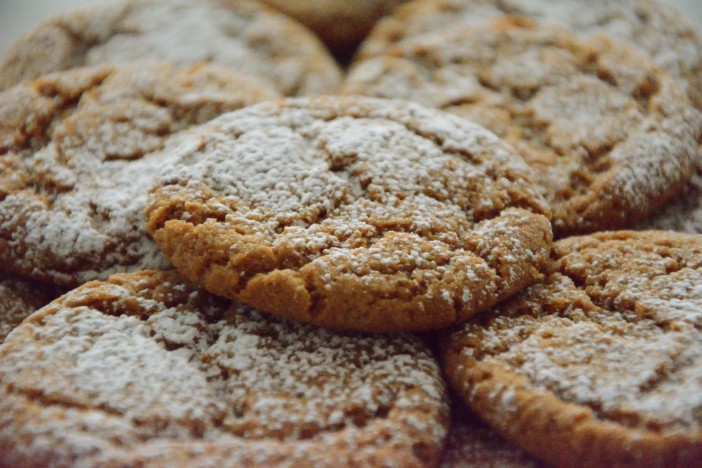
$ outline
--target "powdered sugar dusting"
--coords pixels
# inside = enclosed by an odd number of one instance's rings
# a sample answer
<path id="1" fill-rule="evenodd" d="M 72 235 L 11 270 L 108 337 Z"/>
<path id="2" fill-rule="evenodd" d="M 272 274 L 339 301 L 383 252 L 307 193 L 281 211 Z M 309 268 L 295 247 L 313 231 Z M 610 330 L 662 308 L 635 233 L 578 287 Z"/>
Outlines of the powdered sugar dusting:
<path id="1" fill-rule="evenodd" d="M 243 447 L 242 453 L 229 455 L 231 461 L 259 452 L 264 460 L 275 460 L 284 441 L 289 452 L 283 459 L 312 457 L 323 447 L 340 451 L 342 458 L 359 448 L 372 451 L 394 446 L 411 458 L 414 443 L 433 447 L 434 457 L 445 435 L 445 396 L 439 370 L 429 351 L 416 338 L 344 335 L 292 323 L 272 320 L 245 306 L 233 305 L 193 289 L 172 273 L 148 272 L 116 276 L 106 283 L 90 283 L 42 309 L 16 331 L 1 350 L 0 387 L 4 423 L 0 433 L 0 445 L 10 458 L 30 462 L 47 450 L 59 459 L 92 460 L 114 457 L 123 461 L 132 460 L 141 451 L 152 454 L 152 447 L 169 443 L 179 451 L 197 444 L 210 445 L 212 457 L 227 451 L 227 447 Z M 15 409 L 23 407 L 35 416 L 25 421 Z M 43 450 L 38 447 L 42 439 L 53 442 Z M 90 431 L 94 424 L 104 424 L 99 431 Z M 28 434 L 27 439 L 16 439 L 17 434 Z"/>
<path id="2" fill-rule="evenodd" d="M 4 92 L 0 97 L 7 112 L 0 124 L 0 134 L 9 136 L 0 156 L 15 175 L 2 183 L 4 196 L 0 204 L 0 236 L 10 247 L 1 254 L 4 269 L 59 284 L 75 284 L 107 276 L 113 272 L 147 268 L 165 268 L 167 262 L 144 232 L 142 211 L 151 179 L 167 161 L 159 152 L 168 137 L 193 124 L 204 122 L 221 113 L 260 100 L 277 96 L 274 92 L 237 75 L 210 65 L 176 70 L 167 65 L 144 65 L 120 68 L 106 67 L 60 73 Z"/>

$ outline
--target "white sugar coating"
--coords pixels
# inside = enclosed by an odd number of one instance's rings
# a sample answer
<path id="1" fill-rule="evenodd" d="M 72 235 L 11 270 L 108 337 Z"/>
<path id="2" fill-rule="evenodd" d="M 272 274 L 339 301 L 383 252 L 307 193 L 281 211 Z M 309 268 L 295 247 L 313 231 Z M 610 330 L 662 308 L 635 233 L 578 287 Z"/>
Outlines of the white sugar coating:
<path id="1" fill-rule="evenodd" d="M 216 0 L 195 2 L 186 0 L 156 0 L 138 1 L 124 0 L 96 8 L 81 10 L 49 20 L 16 43 L 5 60 L 0 78 L 0 90 L 22 81 L 54 71 L 80 66 L 106 64 L 120 64 L 148 60 L 157 60 L 181 66 L 203 63 L 213 63 L 255 78 L 287 95 L 323 94 L 334 92 L 339 83 L 341 74 L 338 67 L 319 41 L 306 29 L 283 15 L 263 7 L 256 2 Z M 51 55 L 47 58 L 34 49 L 51 44 Z"/>
<path id="2" fill-rule="evenodd" d="M 64 296 L 32 315 L 0 348 L 0 447 L 6 459 L 18 463 L 38 463 L 45 457 L 93 466 L 111 458 L 127 464 L 158 452 L 157 447 L 170 444 L 174 450 L 155 456 L 157 460 L 206 446 L 210 456 L 219 457 L 235 446 L 240 452 L 226 455 L 228 461 L 247 460 L 258 453 L 266 463 L 280 460 L 345 460 L 361 447 L 371 452 L 371 457 L 390 449 L 397 450 L 397 463 L 404 464 L 402 457 L 427 462 L 436 456 L 446 433 L 447 399 L 437 363 L 418 339 L 410 336 L 341 335 L 323 329 L 274 320 L 246 307 L 199 292 L 172 272 L 143 272 L 113 276 L 107 283 L 92 282 Z M 423 455 L 411 451 L 420 445 L 428 451 Z M 341 458 L 322 456 L 325 449 Z"/>
<path id="3" fill-rule="evenodd" d="M 268 102 L 227 114 L 183 136 L 164 150 L 175 164 L 164 168 L 150 195 L 146 211 L 148 228 L 167 257 L 182 273 L 214 293 L 241 300 L 269 312 L 333 328 L 381 332 L 378 325 L 364 325 L 350 315 L 373 316 L 351 291 L 355 287 L 366 303 L 395 318 L 398 332 L 427 328 L 473 313 L 498 297 L 508 295 L 533 278 L 546 259 L 550 238 L 547 207 L 531 179 L 532 173 L 514 151 L 493 134 L 469 121 L 406 102 L 335 96 Z M 436 306 L 437 312 L 417 313 L 427 318 L 416 320 L 389 303 L 382 305 L 385 299 L 420 311 Z M 294 295 L 298 303 L 266 304 L 259 302 L 275 295 Z M 287 286 L 273 286 L 269 294 L 258 291 L 265 275 Z"/>
<path id="4" fill-rule="evenodd" d="M 590 407 L 600 420 L 616 422 L 633 430 L 696 434 L 702 427 L 702 333 L 702 238 L 659 231 L 636 232 L 622 231 L 567 239 L 555 244 L 553 273 L 549 274 L 543 284 L 533 286 L 499 309 L 482 324 L 469 324 L 452 339 L 478 338 L 476 344 L 460 351 L 464 357 L 497 367 L 506 365 L 513 374 L 526 377 L 534 392 L 547 390 L 563 401 Z M 505 402 L 504 417 L 517 410 L 513 403 Z"/>
<path id="5" fill-rule="evenodd" d="M 0 94 L 0 101 L 5 112 L 0 119 L 0 161 L 9 166 L 10 176 L 0 178 L 0 239 L 7 247 L 0 255 L 3 264 L 0 269 L 58 284 L 73 285 L 97 278 L 105 278 L 114 272 L 167 267 L 168 263 L 145 232 L 143 216 L 144 203 L 152 179 L 168 160 L 159 151 L 168 138 L 191 125 L 204 122 L 221 113 L 264 99 L 276 97 L 276 93 L 245 78 L 214 66 L 200 66 L 178 69 L 165 65 L 144 64 L 134 66 L 89 68 L 59 73 L 12 88 Z"/>
<path id="6" fill-rule="evenodd" d="M 2 343 L 8 334 L 17 326 L 29 315 L 45 305 L 60 294 L 58 290 L 36 282 L 24 279 L 11 277 L 7 277 L 0 275 L 0 343 Z"/>
<path id="7" fill-rule="evenodd" d="M 485 24 L 453 23 L 436 31 L 410 37 L 390 48 L 382 55 L 358 61 L 347 77 L 342 93 L 411 100 L 469 118 L 494 131 L 514 146 L 534 170 L 554 213 L 554 229 L 559 236 L 575 233 L 629 226 L 646 216 L 678 192 L 690 177 L 702 137 L 702 117 L 689 102 L 683 91 L 674 80 L 661 72 L 646 56 L 604 37 L 578 39 L 564 30 L 523 18 L 501 18 Z"/>
<path id="8" fill-rule="evenodd" d="M 526 15 L 564 28 L 581 37 L 589 37 L 595 34 L 604 33 L 639 49 L 651 56 L 657 65 L 675 77 L 682 78 L 681 82 L 691 99 L 698 107 L 702 106 L 700 79 L 702 67 L 702 43 L 693 25 L 671 5 L 659 0 L 590 0 L 586 2 L 574 0 L 421 0 L 412 4 L 398 8 L 393 15 L 381 20 L 362 47 L 358 57 L 362 59 L 387 53 L 388 48 L 409 38 L 432 31 L 439 31 L 456 24 L 476 26 L 502 15 Z"/>

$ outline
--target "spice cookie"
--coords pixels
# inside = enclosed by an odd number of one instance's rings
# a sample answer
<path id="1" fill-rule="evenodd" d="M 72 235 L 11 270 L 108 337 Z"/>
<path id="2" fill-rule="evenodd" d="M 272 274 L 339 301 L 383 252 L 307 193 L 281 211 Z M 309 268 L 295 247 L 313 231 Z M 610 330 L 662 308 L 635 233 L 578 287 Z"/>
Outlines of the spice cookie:
<path id="1" fill-rule="evenodd" d="M 698 108 L 702 108 L 702 43 L 692 24 L 668 3 L 655 0 L 422 0 L 398 7 L 393 14 L 381 20 L 364 42 L 359 55 L 360 59 L 385 54 L 390 48 L 408 38 L 428 32 L 438 32 L 452 25 L 479 26 L 501 15 L 524 15 L 562 27 L 580 37 L 588 37 L 598 33 L 603 33 L 641 50 L 651 57 L 658 66 L 677 78 L 681 78 L 691 100 Z"/>
<path id="2" fill-rule="evenodd" d="M 104 6 L 82 10 L 49 20 L 14 44 L 0 67 L 0 89 L 55 71 L 82 66 L 123 63 L 146 60 L 164 61 L 180 66 L 211 62 L 257 78 L 287 95 L 325 94 L 336 91 L 341 79 L 341 72 L 322 44 L 305 28 L 282 15 L 255 2 L 218 0 L 126 0 Z"/>
<path id="3" fill-rule="evenodd" d="M 344 57 L 350 54 L 364 38 L 378 19 L 388 14 L 398 5 L 408 0 L 262 0 L 263 2 L 289 15 L 308 27 L 318 35 L 336 55 Z"/>
<path id="4" fill-rule="evenodd" d="M 7 465 L 104 466 L 241 466 L 302 465 L 413 466 L 436 463 L 447 431 L 448 405 L 438 363 L 420 340 L 407 334 L 393 337 L 338 334 L 319 328 L 272 319 L 245 306 L 209 295 L 182 281 L 174 272 L 148 272 L 115 275 L 105 282 L 91 282 L 71 292 L 32 315 L 0 346 L 0 450 Z"/>
<path id="5" fill-rule="evenodd" d="M 439 466 L 443 468 L 538 468 L 543 466 L 512 443 L 505 440 L 482 422 L 459 402 L 455 401 L 452 406 L 451 428 L 448 435 Z"/>
<path id="6" fill-rule="evenodd" d="M 59 295 L 59 291 L 52 287 L 39 283 L 27 280 L 17 278 L 0 276 L 0 344 L 5 340 L 6 336 L 28 316 L 54 299 Z"/>
<path id="7" fill-rule="evenodd" d="M 702 236 L 656 231 L 620 231 L 566 239 L 554 244 L 552 267 L 543 282 L 530 287 L 492 311 L 454 331 L 443 345 L 443 365 L 450 383 L 479 416 L 501 433 L 540 459 L 557 466 L 696 466 L 702 458 L 702 248 Z"/>
<path id="8" fill-rule="evenodd" d="M 170 66 L 143 63 L 136 65 L 94 67 L 61 72 L 22 84 L 0 93 L 0 271 L 59 285 L 72 286 L 116 272 L 151 268 L 164 269 L 168 264 L 144 229 L 143 208 L 151 179 L 167 161 L 158 151 L 169 137 L 194 124 L 202 123 L 224 112 L 278 95 L 274 91 L 225 69 L 209 65 L 177 69 Z"/>
<path id="9" fill-rule="evenodd" d="M 587 40 L 578 40 L 563 30 L 537 23 L 524 17 L 504 17 L 481 27 L 458 27 L 405 40 L 383 56 L 361 62 L 351 70 L 344 88 L 345 93 L 414 100 L 473 120 L 496 132 L 514 146 L 534 170 L 553 211 L 554 230 L 557 236 L 629 226 L 650 214 L 679 192 L 690 178 L 702 133 L 702 117 L 691 105 L 678 85 L 645 57 L 602 36 Z"/>
<path id="10" fill-rule="evenodd" d="M 322 97 L 264 103 L 223 116 L 195 131 L 168 155 L 179 163 L 165 169 L 152 191 L 147 207 L 148 229 L 166 256 L 186 277 L 218 295 L 234 298 L 276 315 L 332 328 L 361 331 L 392 332 L 441 328 L 481 311 L 531 283 L 548 257 L 551 233 L 547 206 L 532 183 L 530 172 L 511 147 L 484 129 L 466 120 L 410 103 L 357 97 Z"/>

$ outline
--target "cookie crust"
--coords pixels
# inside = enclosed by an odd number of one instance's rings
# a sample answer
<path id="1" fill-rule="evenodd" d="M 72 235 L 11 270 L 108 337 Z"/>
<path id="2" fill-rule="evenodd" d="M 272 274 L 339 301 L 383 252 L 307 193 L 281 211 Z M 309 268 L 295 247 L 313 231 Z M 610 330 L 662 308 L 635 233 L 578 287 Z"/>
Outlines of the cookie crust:
<path id="1" fill-rule="evenodd" d="M 443 380 L 433 355 L 417 338 L 406 335 L 392 337 L 336 334 L 322 329 L 268 318 L 249 308 L 210 295 L 183 281 L 175 272 L 149 272 L 115 275 L 105 282 L 91 282 L 71 292 L 32 315 L 0 348 L 0 446 L 5 464 L 14 465 L 102 466 L 109 465 L 189 466 L 352 465 L 413 466 L 436 463 L 447 429 L 448 410 Z"/>
<path id="2" fill-rule="evenodd" d="M 460 24 L 451 29 L 407 39 L 383 56 L 361 62 L 351 70 L 343 89 L 343 93 L 412 100 L 472 119 L 492 130 L 512 144 L 534 170 L 553 211 L 554 231 L 558 237 L 601 230 L 629 227 L 648 216 L 681 191 L 691 176 L 702 138 L 702 115 L 693 108 L 676 82 L 641 54 L 601 35 L 587 40 L 575 38 L 566 31 L 522 17 L 503 17 L 484 26 L 466 27 Z"/>
<path id="3" fill-rule="evenodd" d="M 5 276 L 0 275 L 0 345 L 4 341 L 8 334 L 22 322 L 29 315 L 47 304 L 60 295 L 60 291 L 56 288 L 51 287 L 34 281 L 18 278 Z"/>
<path id="4" fill-rule="evenodd" d="M 305 28 L 283 15 L 256 2 L 217 0 L 192 1 L 186 0 L 125 0 L 104 6 L 81 10 L 48 20 L 14 44 L 0 67 L 0 89 L 6 89 L 20 82 L 53 72 L 83 66 L 107 64 L 121 64 L 138 61 L 163 61 L 178 66 L 213 63 L 255 78 L 285 95 L 325 94 L 334 92 L 340 84 L 341 71 L 319 40 Z"/>
<path id="5" fill-rule="evenodd" d="M 408 103 L 353 97 L 322 97 L 266 103 L 226 115 L 195 131 L 170 155 L 183 163 L 164 171 L 151 193 L 146 211 L 148 227 L 162 251 L 183 275 L 216 294 L 241 300 L 262 310 L 288 318 L 332 328 L 363 331 L 392 332 L 440 328 L 459 321 L 512 294 L 534 280 L 547 257 L 551 236 L 547 207 L 532 183 L 530 171 L 512 149 L 483 128 L 462 119 Z"/>
<path id="6" fill-rule="evenodd" d="M 175 68 L 168 64 L 142 64 L 91 67 L 52 74 L 17 86 L 0 93 L 0 271 L 53 284 L 74 286 L 121 271 L 168 268 L 168 263 L 144 230 L 143 207 L 152 178 L 167 161 L 158 153 L 167 140 L 190 126 L 207 121 L 224 112 L 278 96 L 274 90 L 223 68 L 210 65 Z"/>
<path id="7" fill-rule="evenodd" d="M 444 344 L 443 363 L 450 384 L 477 413 L 506 438 L 513 440 L 535 456 L 551 464 L 563 466 L 691 466 L 702 458 L 701 385 L 699 379 L 702 357 L 700 329 L 702 297 L 702 237 L 661 231 L 622 231 L 565 239 L 554 244 L 552 269 L 543 282 L 529 288 L 482 317 L 453 332 Z"/>

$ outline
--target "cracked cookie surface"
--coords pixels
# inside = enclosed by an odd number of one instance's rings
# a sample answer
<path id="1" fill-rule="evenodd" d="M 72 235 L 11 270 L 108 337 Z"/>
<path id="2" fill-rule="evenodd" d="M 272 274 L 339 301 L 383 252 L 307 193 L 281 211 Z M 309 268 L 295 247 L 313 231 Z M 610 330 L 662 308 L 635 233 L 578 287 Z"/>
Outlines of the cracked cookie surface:
<path id="1" fill-rule="evenodd" d="M 100 466 L 110 465 L 189 466 L 309 466 L 412 466 L 436 463 L 447 430 L 448 404 L 440 369 L 431 352 L 415 336 L 401 335 L 391 337 L 334 333 L 320 328 L 272 319 L 246 306 L 210 295 L 183 280 L 174 271 L 118 274 L 103 282 L 91 282 L 65 295 L 29 317 L 0 348 L 0 447 L 4 463 L 19 465 Z"/>
<path id="2" fill-rule="evenodd" d="M 255 77 L 285 95 L 325 94 L 334 92 L 342 79 L 340 69 L 317 38 L 306 29 L 285 16 L 254 2 L 220 0 L 202 1 L 180 0 L 131 0 L 74 12 L 49 20 L 14 44 L 0 67 L 0 89 L 52 72 L 83 66 L 126 63 L 145 60 L 166 62 L 180 66 L 211 63 L 230 68 L 235 72 Z"/>
<path id="3" fill-rule="evenodd" d="M 494 310 L 454 331 L 443 344 L 443 363 L 449 382 L 478 415 L 508 439 L 514 440 L 533 455 L 555 465 L 572 466 L 636 465 L 659 466 L 691 466 L 702 458 L 702 312 L 702 236 L 658 231 L 620 231 L 565 239 L 554 244 L 551 267 L 543 281 L 528 288 Z"/>
<path id="4" fill-rule="evenodd" d="M 24 320 L 28 316 L 61 294 L 58 289 L 34 281 L 0 275 L 0 344 L 4 341 L 8 334 Z"/>
<path id="5" fill-rule="evenodd" d="M 332 328 L 364 331 L 393 332 L 439 328 L 460 321 L 511 295 L 535 279 L 548 256 L 551 237 L 548 208 L 531 179 L 531 172 L 510 146 L 486 130 L 464 119 L 409 103 L 357 97 L 321 97 L 265 103 L 228 114 L 196 130 L 169 151 L 169 157 L 180 162 L 165 170 L 152 190 L 146 212 L 149 230 L 166 256 L 186 277 L 216 294 L 234 298 L 279 316 Z"/>
<path id="6" fill-rule="evenodd" d="M 693 25 L 672 6 L 656 0 L 422 0 L 398 7 L 391 15 L 381 20 L 364 42 L 358 57 L 362 59 L 384 54 L 393 46 L 409 38 L 428 32 L 445 30 L 453 25 L 477 26 L 502 15 L 525 15 L 561 27 L 583 38 L 602 33 L 642 50 L 660 67 L 677 78 L 681 78 L 690 99 L 698 108 L 702 109 L 702 42 Z"/>
<path id="7" fill-rule="evenodd" d="M 151 179 L 166 161 L 159 152 L 166 140 L 192 125 L 205 122 L 224 112 L 277 96 L 275 91 L 225 69 L 210 65 L 201 65 L 177 69 L 169 65 L 143 64 L 136 65 L 91 67 L 53 74 L 22 84 L 0 93 L 0 271 L 61 285 L 72 286 L 117 272 L 167 268 L 168 264 L 144 229 L 143 209 Z"/>
<path id="8" fill-rule="evenodd" d="M 645 57 L 604 37 L 580 40 L 563 30 L 520 17 L 503 17 L 485 26 L 467 27 L 460 25 L 448 30 L 407 39 L 382 56 L 360 62 L 351 70 L 343 89 L 345 94 L 362 94 L 387 98 L 409 99 L 471 119 L 489 128 L 513 145 L 533 169 L 553 212 L 554 231 L 558 236 L 631 226 L 654 211 L 682 190 L 691 175 L 702 137 L 702 115 L 694 109 L 676 83 Z"/>

